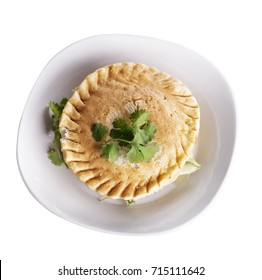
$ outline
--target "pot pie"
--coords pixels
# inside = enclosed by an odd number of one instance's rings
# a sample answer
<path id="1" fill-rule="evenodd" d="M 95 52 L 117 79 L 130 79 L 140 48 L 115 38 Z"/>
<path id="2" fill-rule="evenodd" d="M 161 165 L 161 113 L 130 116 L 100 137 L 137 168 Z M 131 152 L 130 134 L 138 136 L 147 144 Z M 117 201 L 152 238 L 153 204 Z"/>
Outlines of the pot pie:
<path id="1" fill-rule="evenodd" d="M 158 191 L 167 185 L 173 182 L 181 175 L 190 173 L 200 167 L 192 158 L 192 151 L 199 135 L 200 113 L 198 103 L 188 88 L 180 81 L 168 74 L 160 71 L 155 68 L 141 64 L 129 63 L 117 63 L 103 67 L 88 75 L 80 85 L 75 89 L 73 94 L 64 107 L 60 120 L 59 127 L 62 136 L 61 141 L 61 149 L 65 162 L 79 179 L 90 188 L 103 196 L 110 197 L 115 199 L 136 200 Z M 128 119 L 131 113 L 141 109 L 146 110 L 150 115 L 150 121 L 156 123 L 156 132 L 153 140 L 158 143 L 159 149 L 151 160 L 137 163 L 130 162 L 123 156 L 113 162 L 110 161 L 101 154 L 100 144 L 93 139 L 91 129 L 94 123 L 102 123 L 112 129 L 112 122 L 119 118 Z"/>

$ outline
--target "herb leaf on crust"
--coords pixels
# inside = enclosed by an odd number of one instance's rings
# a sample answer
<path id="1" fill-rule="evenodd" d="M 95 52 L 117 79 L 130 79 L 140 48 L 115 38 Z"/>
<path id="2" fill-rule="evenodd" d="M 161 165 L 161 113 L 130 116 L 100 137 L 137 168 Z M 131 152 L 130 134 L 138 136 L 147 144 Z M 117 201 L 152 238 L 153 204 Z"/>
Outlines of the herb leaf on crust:
<path id="1" fill-rule="evenodd" d="M 120 153 L 119 150 L 124 146 L 126 150 L 126 158 L 130 163 L 148 162 L 154 157 L 155 153 L 159 151 L 159 145 L 155 142 L 150 142 L 153 138 L 156 132 L 156 124 L 153 122 L 149 122 L 150 115 L 145 109 L 137 110 L 130 114 L 131 123 L 122 118 L 119 118 L 113 121 L 112 128 L 109 132 L 109 136 L 110 138 L 106 141 L 104 140 L 108 130 L 106 126 L 99 122 L 93 124 L 91 128 L 93 139 L 98 142 L 103 141 L 101 148 L 101 154 L 106 157 L 110 161 L 116 161 L 118 158 Z"/>
<path id="2" fill-rule="evenodd" d="M 106 143 L 108 144 L 103 145 L 101 151 L 102 155 L 106 157 L 109 161 L 114 162 L 112 161 L 116 161 L 119 156 L 119 148 L 115 143 L 109 144 L 111 143 Z"/>
<path id="3" fill-rule="evenodd" d="M 131 119 L 134 126 L 139 127 L 143 126 L 144 125 L 148 122 L 150 116 L 148 112 L 144 109 L 140 109 L 142 110 L 137 110 L 133 112 L 130 116 L 130 120 Z"/>
<path id="4" fill-rule="evenodd" d="M 101 123 L 97 123 L 93 124 L 93 125 L 91 129 L 93 138 L 98 142 L 102 140 L 107 132 L 108 132 L 108 128 L 104 125 Z"/>

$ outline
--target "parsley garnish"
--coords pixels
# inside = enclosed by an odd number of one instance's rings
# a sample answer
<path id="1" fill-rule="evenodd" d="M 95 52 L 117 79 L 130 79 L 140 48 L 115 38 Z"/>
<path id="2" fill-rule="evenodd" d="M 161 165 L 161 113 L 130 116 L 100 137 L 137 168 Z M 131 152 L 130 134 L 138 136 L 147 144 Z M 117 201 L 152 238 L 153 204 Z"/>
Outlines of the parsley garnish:
<path id="1" fill-rule="evenodd" d="M 97 141 L 101 141 L 105 135 L 108 131 L 108 128 L 101 123 L 95 123 L 92 127 L 92 134 L 93 138 Z"/>
<path id="2" fill-rule="evenodd" d="M 59 166 L 60 166 L 64 163 L 60 156 L 59 152 L 57 150 L 50 148 L 48 151 L 48 157 L 54 165 Z"/>
<path id="3" fill-rule="evenodd" d="M 113 127 L 110 131 L 104 124 L 100 123 L 94 123 L 91 129 L 93 138 L 98 142 L 102 141 L 101 150 L 101 154 L 106 157 L 110 161 L 115 161 L 118 159 L 121 147 L 126 147 L 127 151 L 126 156 L 127 160 L 132 163 L 137 163 L 145 161 L 147 162 L 151 160 L 155 154 L 155 153 L 159 151 L 159 145 L 155 142 L 150 142 L 153 138 L 156 131 L 156 124 L 153 122 L 149 122 L 150 115 L 146 110 L 142 109 L 141 110 L 137 110 L 130 115 L 131 125 L 125 119 L 121 118 L 117 119 L 112 123 Z M 109 138 L 106 142 L 105 137 L 109 130 Z"/>
<path id="4" fill-rule="evenodd" d="M 132 204 L 136 204 L 136 201 L 132 199 L 128 200 L 125 200 L 125 201 L 127 205 L 127 206 L 131 206 Z"/>
<path id="5" fill-rule="evenodd" d="M 111 143 L 107 143 L 103 145 L 102 146 L 101 153 L 110 161 L 116 161 L 119 155 L 119 148 L 117 144 L 113 143 L 109 144 Z"/>
<path id="6" fill-rule="evenodd" d="M 56 103 L 51 101 L 49 103 L 49 107 L 53 113 L 51 119 L 52 117 L 52 128 L 54 132 L 53 144 L 55 148 L 50 148 L 48 151 L 48 157 L 54 165 L 59 166 L 63 164 L 65 164 L 62 153 L 61 152 L 61 143 L 60 145 L 61 134 L 59 130 L 59 123 L 64 107 L 68 100 L 67 98 L 63 98 L 60 103 Z"/>

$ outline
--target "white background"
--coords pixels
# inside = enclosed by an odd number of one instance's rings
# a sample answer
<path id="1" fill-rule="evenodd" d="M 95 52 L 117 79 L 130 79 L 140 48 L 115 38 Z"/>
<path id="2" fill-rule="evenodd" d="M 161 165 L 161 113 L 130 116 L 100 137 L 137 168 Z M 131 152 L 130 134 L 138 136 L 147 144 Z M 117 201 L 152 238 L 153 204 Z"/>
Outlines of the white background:
<path id="1" fill-rule="evenodd" d="M 124 0 L 74 1 L 59 0 L 58 1 L 2 1 L 0 5 L 0 20 L 1 36 L 0 51 L 1 99 L 1 143 L 0 230 L 0 258 L 2 262 L 2 276 L 4 280 L 15 279 L 89 279 L 84 277 L 63 277 L 57 275 L 57 270 L 64 265 L 70 267 L 82 266 L 92 268 L 117 266 L 121 268 L 149 268 L 153 266 L 206 266 L 206 277 L 191 276 L 190 279 L 261 279 L 262 223 L 261 145 L 262 141 L 261 111 L 262 51 L 261 33 L 262 19 L 259 1 L 206 1 L 200 0 L 168 1 Z M 37 202 L 28 191 L 21 178 L 16 164 L 16 140 L 19 122 L 25 103 L 34 83 L 44 66 L 55 54 L 68 45 L 78 40 L 92 35 L 113 33 L 143 35 L 163 39 L 186 46 L 198 52 L 214 63 L 224 75 L 233 91 L 237 109 L 237 136 L 234 157 L 225 181 L 212 203 L 198 216 L 186 224 L 170 232 L 151 236 L 122 236 L 95 232 L 70 223 L 50 213 Z M 146 275 L 135 279 L 158 279 Z M 101 279 L 95 275 L 92 279 Z"/>

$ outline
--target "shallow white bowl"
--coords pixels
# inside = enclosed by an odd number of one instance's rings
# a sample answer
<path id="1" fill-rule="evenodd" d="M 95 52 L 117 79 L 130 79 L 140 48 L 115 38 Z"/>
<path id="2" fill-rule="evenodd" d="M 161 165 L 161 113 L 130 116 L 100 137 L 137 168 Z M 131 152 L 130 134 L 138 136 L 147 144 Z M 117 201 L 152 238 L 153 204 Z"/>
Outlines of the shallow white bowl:
<path id="1" fill-rule="evenodd" d="M 67 220 L 92 229 L 114 233 L 135 234 L 147 234 L 169 230 L 184 223 L 195 216 L 208 205 L 218 190 L 225 176 L 229 166 L 234 147 L 236 124 L 234 102 L 229 88 L 224 78 L 213 65 L 200 55 L 184 47 L 160 40 L 144 37 L 125 35 L 102 35 L 88 38 L 74 43 L 57 54 L 46 66 L 36 82 L 26 104 L 21 120 L 18 137 L 17 150 L 18 165 L 24 181 L 30 192 L 42 205 L 55 214 Z M 79 181 L 72 172 L 64 167 L 57 167 L 51 164 L 47 157 L 47 151 L 52 140 L 49 131 L 51 126 L 47 106 L 49 101 L 59 101 L 64 97 L 70 97 L 74 88 L 91 72 L 108 64 L 125 61 L 143 63 L 157 68 L 172 75 L 185 83 L 197 99 L 201 109 L 201 124 L 196 156 L 197 161 L 203 165 L 201 169 L 183 181 L 170 185 L 163 190 L 147 198 L 141 200 L 131 207 L 126 207 L 124 202 L 109 199 L 99 202 L 99 195 L 88 188 Z"/>

